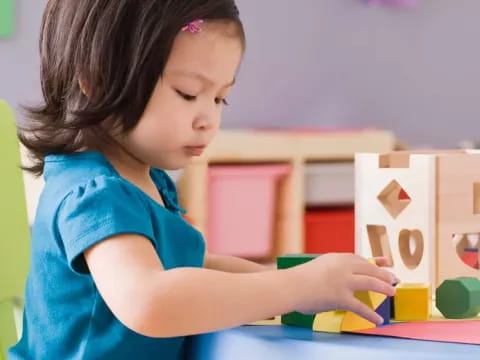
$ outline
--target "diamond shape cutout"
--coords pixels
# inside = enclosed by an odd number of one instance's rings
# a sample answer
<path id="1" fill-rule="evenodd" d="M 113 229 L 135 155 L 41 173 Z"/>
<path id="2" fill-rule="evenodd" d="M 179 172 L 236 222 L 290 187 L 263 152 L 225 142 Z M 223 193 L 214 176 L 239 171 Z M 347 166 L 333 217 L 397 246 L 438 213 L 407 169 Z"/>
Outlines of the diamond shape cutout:
<path id="1" fill-rule="evenodd" d="M 396 180 L 392 180 L 377 197 L 391 216 L 395 219 L 401 214 L 410 203 L 411 199 L 407 192 L 406 192 Z"/>

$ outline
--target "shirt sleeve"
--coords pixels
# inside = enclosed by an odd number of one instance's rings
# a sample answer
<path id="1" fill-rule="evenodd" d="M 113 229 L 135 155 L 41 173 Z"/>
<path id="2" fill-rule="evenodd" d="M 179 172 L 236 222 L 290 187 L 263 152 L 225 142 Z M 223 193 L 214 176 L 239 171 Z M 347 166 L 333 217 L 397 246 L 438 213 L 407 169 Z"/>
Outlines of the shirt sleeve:
<path id="1" fill-rule="evenodd" d="M 109 237 L 120 234 L 138 234 L 149 238 L 155 246 L 153 226 L 147 205 L 140 196 L 139 191 L 134 186 L 119 178 L 102 176 L 91 180 L 87 183 L 77 187 L 65 197 L 58 211 L 57 226 L 70 267 L 76 272 L 84 274 L 89 272 L 82 253 L 95 244 Z"/>

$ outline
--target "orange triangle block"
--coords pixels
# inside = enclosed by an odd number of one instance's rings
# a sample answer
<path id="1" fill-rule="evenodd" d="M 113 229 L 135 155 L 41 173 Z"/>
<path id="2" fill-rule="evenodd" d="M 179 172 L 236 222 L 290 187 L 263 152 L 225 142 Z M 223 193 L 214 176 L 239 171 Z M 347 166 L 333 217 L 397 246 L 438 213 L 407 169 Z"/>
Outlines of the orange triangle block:
<path id="1" fill-rule="evenodd" d="M 333 311 L 316 314 L 314 320 L 312 329 L 315 331 L 333 333 L 341 333 L 341 327 L 346 311 L 339 310 L 337 311 Z"/>
<path id="2" fill-rule="evenodd" d="M 341 325 L 341 331 L 355 331 L 368 329 L 373 328 L 377 327 L 376 326 L 375 324 L 367 320 L 352 312 L 346 312 L 345 316 Z"/>
<path id="3" fill-rule="evenodd" d="M 385 301 L 386 297 L 386 295 L 379 293 L 368 291 L 356 291 L 354 294 L 356 298 L 363 302 L 365 304 L 372 309 L 375 310 Z"/>
<path id="4" fill-rule="evenodd" d="M 366 329 L 375 328 L 376 326 L 375 324 L 367 320 L 352 312 L 348 311 L 345 316 L 341 325 L 341 331 L 354 331 Z M 358 291 L 353 295 L 358 299 L 372 309 L 375 310 L 386 300 L 386 295 L 374 292 L 368 291 Z"/>
<path id="5" fill-rule="evenodd" d="M 376 310 L 382 303 L 386 300 L 387 296 L 383 294 L 374 292 L 369 292 L 370 297 L 371 301 L 372 309 Z"/>
<path id="6" fill-rule="evenodd" d="M 343 310 L 336 310 L 338 311 L 333 311 L 321 313 L 315 315 L 313 325 L 312 327 L 313 331 L 335 333 L 339 333 L 343 331 L 355 331 L 368 329 L 377 327 L 375 324 L 367 320 L 352 312 Z M 378 293 L 366 291 L 356 291 L 354 296 L 372 309 L 375 310 L 385 301 L 386 297 L 385 295 Z"/>

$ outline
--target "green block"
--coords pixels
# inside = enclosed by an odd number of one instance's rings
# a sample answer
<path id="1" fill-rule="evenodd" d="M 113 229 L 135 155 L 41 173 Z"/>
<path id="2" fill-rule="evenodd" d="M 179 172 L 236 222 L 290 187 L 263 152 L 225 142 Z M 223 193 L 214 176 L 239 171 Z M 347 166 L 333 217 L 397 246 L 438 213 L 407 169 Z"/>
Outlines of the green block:
<path id="1" fill-rule="evenodd" d="M 0 36 L 9 36 L 13 34 L 14 24 L 14 0 L 0 0 Z"/>
<path id="2" fill-rule="evenodd" d="M 445 318 L 456 319 L 464 319 L 477 316 L 480 312 L 480 280 L 475 277 L 463 277 L 459 278 L 446 280 L 436 289 L 436 306 Z"/>
<path id="3" fill-rule="evenodd" d="M 320 254 L 288 254 L 277 258 L 277 269 L 285 269 L 300 265 L 317 258 Z M 290 312 L 292 313 L 285 314 L 281 316 L 281 320 L 282 324 L 302 327 L 312 329 L 314 320 L 314 315 L 303 314 L 298 312 Z"/>
<path id="4" fill-rule="evenodd" d="M 316 258 L 321 255 L 319 254 L 287 254 L 289 255 L 285 255 L 277 257 L 277 268 L 280 269 L 285 269 L 299 265 L 303 264 Z"/>
<path id="5" fill-rule="evenodd" d="M 306 328 L 311 329 L 313 328 L 313 324 L 315 315 L 309 315 L 296 312 L 292 312 L 281 316 L 281 320 L 282 324 L 287 325 L 297 326 Z"/>

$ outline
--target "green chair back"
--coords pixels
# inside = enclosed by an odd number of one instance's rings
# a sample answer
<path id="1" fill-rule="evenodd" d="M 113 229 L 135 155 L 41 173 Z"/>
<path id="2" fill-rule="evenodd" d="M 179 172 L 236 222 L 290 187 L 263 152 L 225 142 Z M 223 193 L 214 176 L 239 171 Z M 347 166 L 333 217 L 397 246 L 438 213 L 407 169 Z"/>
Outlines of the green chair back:
<path id="1" fill-rule="evenodd" d="M 22 171 L 20 167 L 20 151 L 19 144 L 16 134 L 16 125 L 13 112 L 5 101 L 0 100 L 0 359 L 5 358 L 7 349 L 16 343 L 18 336 L 18 329 L 15 322 L 14 311 L 16 306 L 20 304 L 24 294 L 25 282 L 29 266 L 30 236 L 26 205 L 25 192 Z"/>

